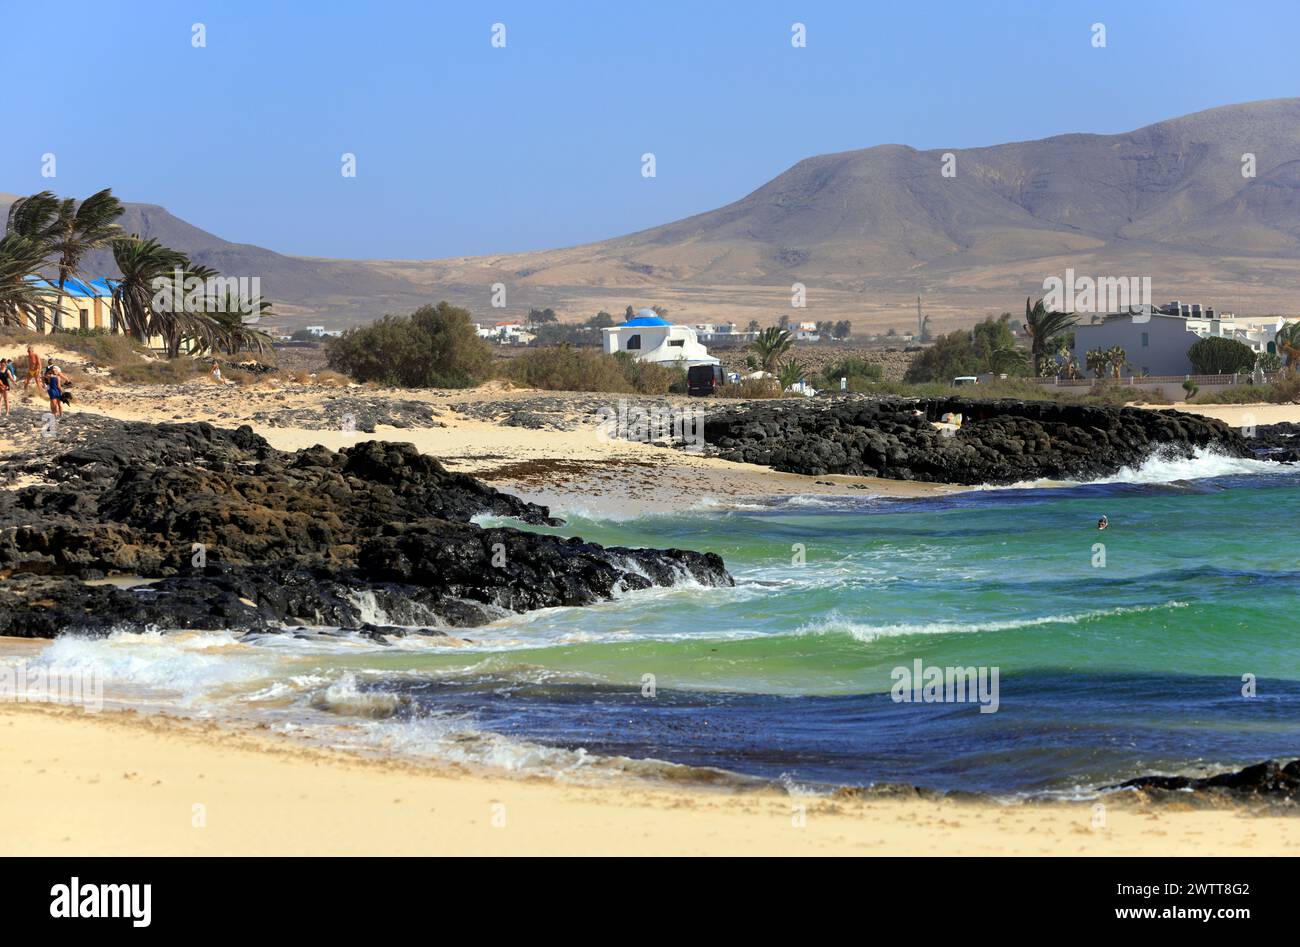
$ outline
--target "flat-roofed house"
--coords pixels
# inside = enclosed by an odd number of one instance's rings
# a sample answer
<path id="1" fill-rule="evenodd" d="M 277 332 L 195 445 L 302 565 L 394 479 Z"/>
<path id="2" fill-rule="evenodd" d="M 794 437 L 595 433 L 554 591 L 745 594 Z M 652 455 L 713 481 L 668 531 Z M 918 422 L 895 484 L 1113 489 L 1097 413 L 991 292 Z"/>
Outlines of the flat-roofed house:
<path id="1" fill-rule="evenodd" d="M 33 284 L 47 290 L 49 304 L 28 317 L 28 328 L 46 335 L 58 331 L 98 331 L 110 334 L 127 334 L 126 328 L 121 322 L 113 305 L 113 280 L 102 278 L 87 282 L 71 277 L 65 282 L 61 296 L 58 291 L 57 281 L 33 276 L 28 278 Z M 166 341 L 160 336 L 153 336 L 147 340 L 148 347 L 160 351 L 166 349 Z M 189 352 L 193 344 L 187 340 L 182 346 L 182 351 Z"/>
<path id="2" fill-rule="evenodd" d="M 58 330 L 72 331 L 97 329 L 112 332 L 118 332 L 117 320 L 112 305 L 112 286 L 107 279 L 98 279 L 88 283 L 71 277 L 64 284 L 62 296 L 58 295 L 57 281 L 31 276 L 32 283 L 50 291 L 48 298 L 50 305 L 38 311 L 34 317 L 29 317 L 29 328 L 37 332 L 48 333 Z"/>
<path id="3" fill-rule="evenodd" d="M 1148 316 L 1120 314 L 1095 314 L 1090 322 L 1079 321 L 1073 328 L 1074 340 L 1073 355 L 1082 370 L 1086 370 L 1086 352 L 1096 349 L 1108 350 L 1116 346 L 1123 348 L 1128 362 L 1122 373 L 1123 378 L 1137 375 L 1174 376 L 1190 374 L 1194 371 L 1187 352 L 1200 337 L 1188 329 L 1188 321 L 1180 316 L 1153 313 Z"/>

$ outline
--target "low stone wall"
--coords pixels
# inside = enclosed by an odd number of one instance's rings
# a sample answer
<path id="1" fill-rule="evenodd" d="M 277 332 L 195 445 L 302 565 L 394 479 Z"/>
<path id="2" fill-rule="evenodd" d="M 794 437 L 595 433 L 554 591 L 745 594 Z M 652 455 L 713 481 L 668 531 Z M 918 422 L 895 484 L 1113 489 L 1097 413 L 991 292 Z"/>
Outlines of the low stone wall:
<path id="1" fill-rule="evenodd" d="M 1171 401 L 1181 401 L 1187 396 L 1182 386 L 1185 379 L 1190 378 L 1201 391 L 1219 391 L 1251 383 L 1251 375 L 1246 372 L 1233 375 L 1208 375 L 1166 376 L 1139 378 L 1106 379 L 1102 380 L 1094 379 L 1070 381 L 1059 379 L 1048 379 L 1040 382 L 1044 388 L 1067 391 L 1083 395 L 1092 387 L 1100 383 L 1113 387 L 1122 387 L 1151 393 Z M 1278 378 L 1280 374 L 1265 374 L 1265 382 L 1270 383 Z"/>

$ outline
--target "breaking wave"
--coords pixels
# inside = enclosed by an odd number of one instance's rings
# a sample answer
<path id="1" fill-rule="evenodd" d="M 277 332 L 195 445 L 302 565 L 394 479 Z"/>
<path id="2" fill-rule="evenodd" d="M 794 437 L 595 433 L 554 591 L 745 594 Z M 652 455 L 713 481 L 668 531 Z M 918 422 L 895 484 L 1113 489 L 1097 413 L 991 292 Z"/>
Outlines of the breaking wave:
<path id="1" fill-rule="evenodd" d="M 1162 605 L 1150 606 L 1128 606 L 1066 614 L 968 623 L 947 621 L 872 625 L 845 619 L 834 612 L 824 619 L 801 626 L 794 631 L 796 636 L 821 635 L 847 635 L 862 643 L 870 643 L 883 638 L 923 635 L 940 635 L 1006 631 L 1038 626 L 1061 624 L 1078 624 L 1111 617 L 1187 607 L 1187 602 L 1170 601 Z"/>

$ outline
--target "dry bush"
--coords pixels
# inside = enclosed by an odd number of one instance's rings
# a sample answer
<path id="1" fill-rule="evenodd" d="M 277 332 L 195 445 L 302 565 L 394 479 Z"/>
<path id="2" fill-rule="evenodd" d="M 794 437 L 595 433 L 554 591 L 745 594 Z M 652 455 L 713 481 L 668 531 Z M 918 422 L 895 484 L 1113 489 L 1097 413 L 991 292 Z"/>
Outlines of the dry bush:
<path id="1" fill-rule="evenodd" d="M 345 387 L 350 384 L 352 384 L 352 380 L 347 376 L 341 373 L 331 370 L 326 369 L 315 372 L 313 380 L 315 384 L 326 387 Z"/>
<path id="2" fill-rule="evenodd" d="M 108 368 L 137 364 L 147 359 L 151 354 L 149 349 L 135 340 L 125 335 L 93 333 L 86 334 L 70 333 L 57 333 L 46 337 L 47 343 L 63 350 L 80 354 L 96 366 Z"/>
<path id="3" fill-rule="evenodd" d="M 1280 377 L 1270 384 L 1260 385 L 1240 385 L 1213 392 L 1205 392 L 1195 397 L 1195 404 L 1239 404 L 1262 403 L 1291 404 L 1300 401 L 1300 373 L 1290 372 Z"/>
<path id="4" fill-rule="evenodd" d="M 778 380 L 761 378 L 756 379 L 742 378 L 738 382 L 725 384 L 716 390 L 717 397 L 736 399 L 767 399 L 784 397 Z"/>
<path id="5" fill-rule="evenodd" d="M 684 373 L 679 370 L 648 362 L 639 362 L 624 353 L 607 355 L 593 349 L 557 346 L 530 350 L 510 359 L 500 369 L 507 378 L 524 387 L 556 391 L 579 391 L 662 395 L 667 393 L 674 385 L 684 381 Z"/>
<path id="6" fill-rule="evenodd" d="M 186 357 L 170 360 L 163 359 L 119 366 L 112 371 L 113 380 L 126 384 L 178 384 L 195 380 L 203 376 L 207 370 L 203 364 Z"/>

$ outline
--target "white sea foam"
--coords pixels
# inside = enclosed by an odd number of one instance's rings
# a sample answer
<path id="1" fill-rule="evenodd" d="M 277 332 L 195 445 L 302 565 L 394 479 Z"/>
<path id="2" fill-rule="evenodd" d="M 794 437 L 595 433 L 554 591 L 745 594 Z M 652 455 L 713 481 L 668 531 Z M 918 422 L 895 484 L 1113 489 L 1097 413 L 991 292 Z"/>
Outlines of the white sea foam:
<path id="1" fill-rule="evenodd" d="M 1187 607 L 1187 603 L 1172 601 L 1161 605 L 1145 606 L 1125 606 L 1077 613 L 991 621 L 963 622 L 949 621 L 903 623 L 871 624 L 850 620 L 832 611 L 825 619 L 803 625 L 795 630 L 795 635 L 847 635 L 862 643 L 870 643 L 882 638 L 916 635 L 981 633 L 1056 624 L 1078 624 L 1101 618 Z"/>
<path id="2" fill-rule="evenodd" d="M 364 691 L 359 688 L 356 674 L 346 673 L 342 678 L 313 692 L 310 700 L 311 706 L 318 710 L 362 717 L 379 718 L 390 717 L 409 702 L 405 697 L 385 691 Z"/>
<path id="3" fill-rule="evenodd" d="M 101 675 L 111 688 L 113 684 L 169 692 L 189 700 L 220 688 L 257 681 L 272 673 L 275 660 L 237 642 L 230 632 L 207 632 L 203 633 L 141 634 L 117 633 L 105 638 L 91 638 L 67 635 L 58 638 L 40 652 L 33 664 L 63 671 L 74 670 Z"/>
<path id="4" fill-rule="evenodd" d="M 1154 455 L 1136 467 L 1126 466 L 1113 475 L 1089 481 L 1061 481 L 1045 479 L 1021 482 L 1001 487 L 987 486 L 980 489 L 1022 489 L 1047 485 L 1104 484 L 1161 484 L 1234 475 L 1273 475 L 1287 473 L 1290 469 L 1271 461 L 1227 456 L 1209 448 L 1197 447 L 1190 458 Z"/>
<path id="5" fill-rule="evenodd" d="M 1275 462 L 1249 458 L 1238 458 L 1227 456 L 1207 448 L 1196 448 L 1192 458 L 1164 458 L 1157 455 L 1150 458 L 1137 468 L 1125 467 L 1112 477 L 1099 479 L 1096 483 L 1167 483 L 1182 480 L 1200 479 L 1232 475 L 1275 474 L 1286 470 Z"/>

